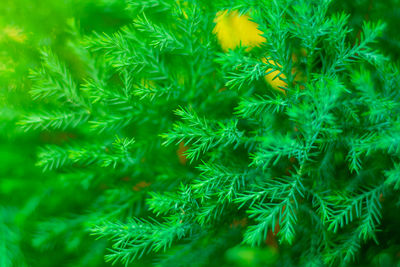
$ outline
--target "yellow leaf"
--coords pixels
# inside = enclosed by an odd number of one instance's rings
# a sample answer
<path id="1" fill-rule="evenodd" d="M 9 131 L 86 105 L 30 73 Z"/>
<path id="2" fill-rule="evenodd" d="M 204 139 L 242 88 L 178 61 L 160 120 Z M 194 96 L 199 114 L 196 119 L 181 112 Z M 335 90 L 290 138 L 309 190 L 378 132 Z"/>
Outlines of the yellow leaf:
<path id="1" fill-rule="evenodd" d="M 246 14 L 240 15 L 238 11 L 234 11 L 228 12 L 228 10 L 217 12 L 214 22 L 217 23 L 213 31 L 217 38 L 223 50 L 226 51 L 234 49 L 240 45 L 248 47 L 248 49 L 258 46 L 267 40 L 262 36 L 261 37 L 262 32 L 258 28 L 258 24 L 252 21 L 250 21 L 250 17 Z"/>
<path id="2" fill-rule="evenodd" d="M 287 88 L 287 84 L 284 80 L 286 79 L 286 76 L 278 70 L 272 71 L 272 68 L 270 68 L 265 71 L 269 74 L 265 74 L 264 78 L 268 84 L 269 83 L 273 89 L 280 91 L 285 94 L 285 88 Z M 298 71 L 296 68 L 292 68 L 292 75 L 295 75 L 294 80 L 294 82 L 304 82 L 308 79 L 307 78 L 302 71 Z M 278 63 L 269 58 L 264 58 L 261 60 L 265 63 L 269 62 L 268 63 L 279 68 L 283 67 Z M 297 60 L 297 56 L 296 58 L 294 54 L 292 58 L 295 63 Z"/>
<path id="3" fill-rule="evenodd" d="M 258 29 L 258 24 L 250 20 L 251 18 L 246 14 L 240 15 L 238 11 L 234 11 L 228 12 L 228 9 L 217 13 L 214 21 L 216 25 L 213 32 L 216 36 L 219 43 L 224 51 L 232 50 L 241 45 L 247 47 L 247 51 L 267 41 L 262 35 L 264 33 Z M 272 68 L 266 70 L 266 74 L 264 78 L 267 83 L 271 85 L 272 88 L 285 94 L 285 88 L 287 88 L 287 83 L 285 82 L 286 76 L 278 70 L 272 71 Z M 268 60 L 268 63 L 282 69 L 281 65 L 270 58 L 263 58 L 262 60 L 265 64 Z M 300 72 L 296 74 L 295 81 L 306 81 L 303 73 Z M 297 58 L 295 54 L 293 54 L 293 61 L 296 62 Z M 292 74 L 296 73 L 296 69 L 293 67 Z M 302 54 L 306 53 L 303 50 Z"/>
<path id="4" fill-rule="evenodd" d="M 266 70 L 266 74 L 267 73 L 264 77 L 266 81 L 270 84 L 273 89 L 280 91 L 284 93 L 286 92 L 284 91 L 286 90 L 282 89 L 287 87 L 287 83 L 283 80 L 287 78 L 286 77 L 282 72 L 281 75 L 279 70 L 277 70 L 270 72 L 272 68 Z M 282 66 L 278 63 L 269 58 L 263 58 L 263 62 L 266 63 L 268 62 L 269 64 L 282 68 Z"/>

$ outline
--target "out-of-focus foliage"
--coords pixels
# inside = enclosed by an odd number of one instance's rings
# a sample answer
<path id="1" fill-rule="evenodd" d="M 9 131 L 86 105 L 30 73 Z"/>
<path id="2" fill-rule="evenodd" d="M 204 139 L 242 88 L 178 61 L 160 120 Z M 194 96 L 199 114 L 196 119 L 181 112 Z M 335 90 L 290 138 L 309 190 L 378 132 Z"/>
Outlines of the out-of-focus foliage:
<path id="1" fill-rule="evenodd" d="M 129 21 L 121 1 L 68 0 L 64 1 L 22 0 L 3 0 L 0 6 L 0 256 L 0 266 L 100 266 L 104 264 L 105 242 L 95 242 L 82 227 L 84 219 L 70 214 L 76 210 L 85 211 L 85 196 L 71 195 L 71 191 L 65 189 L 67 184 L 62 181 L 54 179 L 52 175 L 43 174 L 41 170 L 35 166 L 38 146 L 44 143 L 62 143 L 71 134 L 63 132 L 52 134 L 46 131 L 33 133 L 24 132 L 20 127 L 16 127 L 16 122 L 20 119 L 22 114 L 34 109 L 41 109 L 41 105 L 33 102 L 28 92 L 32 83 L 29 77 L 29 71 L 40 65 L 40 49 L 46 47 L 63 56 L 63 60 L 67 61 L 75 76 L 82 79 L 86 68 L 77 58 L 78 45 L 81 41 L 79 35 L 100 28 L 104 31 L 112 31 Z"/>
<path id="2" fill-rule="evenodd" d="M 398 212 L 400 203 L 396 193 L 400 186 L 398 155 L 398 101 L 400 38 L 400 0 L 315 1 L 291 0 L 238 1 L 154 0 L 3 0 L 0 6 L 0 266 L 110 266 L 112 262 L 134 266 L 302 266 L 346 265 L 399 266 L 400 237 Z M 222 34 L 215 24 L 228 7 L 235 9 L 233 20 L 240 29 L 240 38 L 232 38 L 227 45 L 217 38 L 228 38 L 233 28 Z M 247 27 L 256 35 L 254 41 L 245 42 Z"/>

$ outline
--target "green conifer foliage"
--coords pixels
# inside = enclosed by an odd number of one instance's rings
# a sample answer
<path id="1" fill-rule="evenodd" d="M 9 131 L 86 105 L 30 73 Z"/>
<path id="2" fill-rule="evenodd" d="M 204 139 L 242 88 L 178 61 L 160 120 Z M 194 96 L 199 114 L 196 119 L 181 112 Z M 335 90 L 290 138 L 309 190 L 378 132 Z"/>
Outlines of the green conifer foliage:
<path id="1" fill-rule="evenodd" d="M 34 246 L 45 249 L 52 239 L 63 239 L 63 250 L 74 251 L 85 248 L 80 264 L 94 258 L 108 246 L 104 261 L 131 266 L 138 264 L 155 264 L 159 266 L 216 266 L 235 260 L 235 255 L 250 250 L 260 262 L 249 262 L 254 266 L 344 266 L 368 262 L 373 266 L 372 257 L 359 257 L 368 251 L 378 255 L 381 242 L 398 242 L 400 238 L 388 236 L 387 230 L 398 234 L 393 226 L 398 219 L 385 214 L 398 211 L 400 132 L 400 79 L 399 70 L 389 54 L 380 53 L 381 36 L 385 36 L 385 22 L 366 20 L 359 24 L 361 32 L 355 36 L 354 21 L 328 0 L 283 0 L 209 1 L 132 0 L 124 2 L 124 11 L 132 21 L 111 34 L 98 31 L 81 36 L 79 29 L 74 29 L 75 38 L 71 44 L 79 68 L 48 47 L 41 48 L 41 65 L 31 70 L 29 75 L 32 82 L 30 93 L 37 105 L 22 116 L 17 125 L 26 132 L 45 132 L 58 141 L 45 141 L 37 153 L 36 165 L 53 181 L 53 190 L 60 193 L 44 213 L 51 214 L 58 205 L 64 212 L 41 223 L 33 240 Z M 266 41 L 251 49 L 241 46 L 224 52 L 213 32 L 216 13 L 227 9 L 250 15 Z M 263 77 L 272 73 L 287 86 L 276 91 Z M 6 220 L 11 210 L 0 210 L 0 220 Z M 0 231 L 17 231 L 4 224 Z M 89 234 L 100 240 L 87 239 Z M 0 238 L 0 244 L 9 242 Z"/>

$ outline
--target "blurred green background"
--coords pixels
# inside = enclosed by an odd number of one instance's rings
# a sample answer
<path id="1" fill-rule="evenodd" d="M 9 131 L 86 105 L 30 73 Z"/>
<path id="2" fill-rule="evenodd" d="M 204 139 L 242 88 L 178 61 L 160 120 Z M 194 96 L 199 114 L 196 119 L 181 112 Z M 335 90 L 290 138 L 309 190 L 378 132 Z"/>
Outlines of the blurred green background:
<path id="1" fill-rule="evenodd" d="M 40 65 L 39 49 L 45 46 L 49 47 L 71 66 L 77 75 L 85 70 L 74 59 L 74 50 L 81 37 L 77 33 L 85 34 L 93 31 L 112 32 L 129 22 L 128 14 L 124 11 L 124 1 L 72 0 L 2 0 L 0 7 L 0 266 L 111 266 L 104 263 L 104 257 L 106 243 L 102 241 L 96 242 L 83 229 L 79 229 L 79 218 L 70 217 L 69 211 L 84 210 L 84 196 L 75 196 L 65 199 L 60 193 L 63 189 L 63 185 L 48 174 L 43 174 L 41 170 L 35 167 L 37 147 L 45 143 L 59 143 L 66 137 L 64 132 L 52 134 L 36 132 L 25 133 L 15 125 L 22 114 L 36 107 L 28 92 L 30 88 L 29 70 Z M 58 217 L 69 218 L 60 222 Z M 37 229 L 48 229 L 43 233 Z"/>
<path id="2" fill-rule="evenodd" d="M 109 244 L 103 240 L 95 240 L 81 227 L 86 216 L 70 217 L 70 211 L 85 213 L 85 196 L 76 195 L 65 200 L 62 193 L 66 185 L 48 174 L 35 167 L 37 147 L 46 143 L 61 143 L 68 137 L 67 133 L 60 132 L 50 135 L 44 132 L 25 133 L 15 125 L 22 114 L 36 107 L 28 92 L 31 84 L 29 78 L 29 69 L 39 66 L 39 49 L 45 46 L 49 47 L 69 65 L 77 79 L 84 76 L 85 68 L 76 60 L 74 51 L 84 35 L 90 34 L 94 31 L 110 33 L 130 22 L 130 14 L 125 8 L 126 4 L 124 0 L 2 0 L 0 7 L 0 267 L 13 266 L 111 266 L 103 262 L 103 256 Z M 381 1 L 359 0 L 354 1 L 340 0 L 333 2 L 332 12 L 341 11 L 351 14 L 350 27 L 359 28 L 363 19 L 373 20 L 382 19 L 388 24 L 385 34 L 380 41 L 379 47 L 397 63 L 400 57 L 400 0 Z M 238 247 L 227 250 L 224 256 L 231 266 L 265 266 L 272 263 L 277 252 Z M 391 264 L 392 259 L 383 252 L 374 258 L 378 264 Z M 58 217 L 69 218 L 60 222 Z M 145 261 L 137 264 L 149 265 Z"/>

